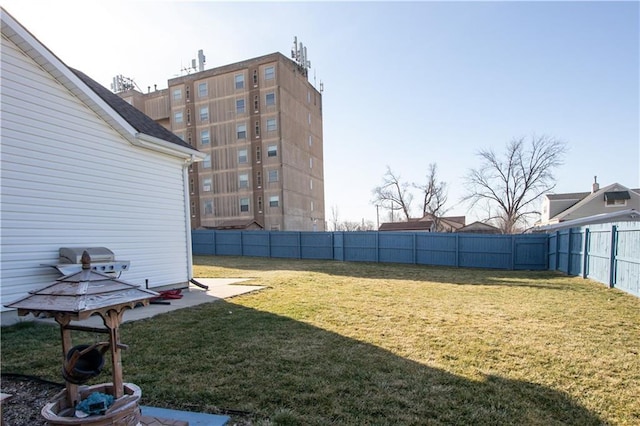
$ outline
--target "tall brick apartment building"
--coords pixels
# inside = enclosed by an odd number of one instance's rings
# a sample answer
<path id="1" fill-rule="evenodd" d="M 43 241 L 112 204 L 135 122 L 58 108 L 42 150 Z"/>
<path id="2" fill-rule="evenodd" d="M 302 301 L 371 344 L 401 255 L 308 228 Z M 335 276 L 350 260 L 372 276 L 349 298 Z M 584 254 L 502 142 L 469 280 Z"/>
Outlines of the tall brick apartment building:
<path id="1" fill-rule="evenodd" d="M 191 217 L 192 228 L 289 230 L 300 231 L 325 230 L 322 113 L 322 95 L 308 82 L 307 69 L 278 52 L 233 64 L 193 73 L 168 80 L 168 89 L 150 91 L 146 94 L 131 90 L 118 93 L 121 97 L 207 155 L 205 160 L 192 166 L 189 173 Z"/>

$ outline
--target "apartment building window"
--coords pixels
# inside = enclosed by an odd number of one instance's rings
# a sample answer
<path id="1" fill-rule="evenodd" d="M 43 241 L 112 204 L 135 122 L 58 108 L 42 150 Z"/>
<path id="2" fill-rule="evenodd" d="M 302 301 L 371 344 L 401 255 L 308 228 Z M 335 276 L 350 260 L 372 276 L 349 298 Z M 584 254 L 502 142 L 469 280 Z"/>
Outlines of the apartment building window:
<path id="1" fill-rule="evenodd" d="M 249 186 L 249 179 L 248 174 L 244 173 L 239 175 L 239 188 L 248 188 Z"/>
<path id="2" fill-rule="evenodd" d="M 275 67 L 273 66 L 269 66 L 265 68 L 265 80 L 273 80 L 275 77 Z"/>
<path id="3" fill-rule="evenodd" d="M 311 122 L 311 113 L 308 113 L 308 123 L 310 126 Z"/>
<path id="4" fill-rule="evenodd" d="M 206 82 L 204 82 L 198 84 L 198 96 L 202 98 L 208 96 L 208 87 Z"/>
<path id="5" fill-rule="evenodd" d="M 313 190 L 313 180 L 310 180 L 310 190 Z"/>
<path id="6" fill-rule="evenodd" d="M 272 207 L 278 207 L 279 205 L 279 196 L 270 196 L 269 201 L 269 206 Z"/>
<path id="7" fill-rule="evenodd" d="M 240 124 L 238 125 L 237 126 L 237 139 L 246 139 L 246 124 Z"/>
<path id="8" fill-rule="evenodd" d="M 211 192 L 212 190 L 212 178 L 205 178 L 203 181 L 203 192 Z"/>
<path id="9" fill-rule="evenodd" d="M 270 118 L 272 119 L 267 119 L 266 123 L 267 131 L 269 132 L 278 130 L 277 129 L 277 123 L 275 118 Z"/>
<path id="10" fill-rule="evenodd" d="M 174 113 L 174 123 L 178 124 L 183 122 L 183 112 L 181 111 Z"/>
<path id="11" fill-rule="evenodd" d="M 240 114 L 245 112 L 245 100 L 243 99 L 237 99 L 236 102 L 236 113 Z"/>
<path id="12" fill-rule="evenodd" d="M 193 178 L 191 178 L 189 182 L 189 187 L 191 195 L 192 194 L 194 194 L 195 182 Z"/>
<path id="13" fill-rule="evenodd" d="M 206 145 L 210 144 L 210 131 L 208 130 L 202 130 L 200 134 L 200 140 L 202 145 Z"/>
<path id="14" fill-rule="evenodd" d="M 269 145 L 267 149 L 267 153 L 268 157 L 276 157 L 277 155 L 277 145 Z"/>
<path id="15" fill-rule="evenodd" d="M 184 133 L 176 133 L 176 136 L 180 138 L 180 139 L 184 141 L 185 139 Z"/>
<path id="16" fill-rule="evenodd" d="M 258 82 L 258 71 L 256 70 L 254 70 L 253 75 L 253 82 L 254 86 L 257 86 Z"/>
<path id="17" fill-rule="evenodd" d="M 241 164 L 246 164 L 248 161 L 248 156 L 247 149 L 242 149 L 238 150 L 238 163 Z"/>
<path id="18" fill-rule="evenodd" d="M 314 203 L 312 200 L 310 203 L 310 211 L 314 211 Z"/>
<path id="19" fill-rule="evenodd" d="M 249 210 L 249 198 L 241 198 L 240 201 L 240 211 L 243 212 L 248 212 Z"/>
<path id="20" fill-rule="evenodd" d="M 256 95 L 254 98 L 254 111 L 257 112 L 259 111 L 259 97 Z"/>
<path id="21" fill-rule="evenodd" d="M 187 124 L 190 124 L 191 122 L 191 113 L 189 108 L 188 107 L 186 111 L 187 115 Z"/>
<path id="22" fill-rule="evenodd" d="M 311 147 L 313 143 L 313 140 L 312 135 L 309 135 L 308 140 L 308 145 Z"/>
<path id="23" fill-rule="evenodd" d="M 278 180 L 278 170 L 269 170 L 268 173 L 268 181 L 271 182 L 277 182 Z"/>
<path id="24" fill-rule="evenodd" d="M 187 137 L 187 141 L 189 145 L 192 145 L 192 133 L 190 132 L 188 132 Z"/>
<path id="25" fill-rule="evenodd" d="M 307 100 L 309 104 L 311 101 L 311 93 L 309 90 L 307 93 Z"/>
<path id="26" fill-rule="evenodd" d="M 259 189 L 262 185 L 262 176 L 260 171 L 256 172 L 256 183 Z"/>
<path id="27" fill-rule="evenodd" d="M 261 147 L 259 146 L 257 146 L 255 151 L 256 155 L 256 162 L 259 163 L 261 162 Z"/>
<path id="28" fill-rule="evenodd" d="M 265 103 L 268 107 L 269 106 L 275 105 L 275 93 L 273 92 L 269 92 L 271 93 L 267 93 L 265 97 Z"/>
<path id="29" fill-rule="evenodd" d="M 235 88 L 238 89 L 243 89 L 244 87 L 244 75 L 242 74 L 237 74 L 239 75 L 235 75 Z"/>
<path id="30" fill-rule="evenodd" d="M 258 212 L 261 213 L 262 213 L 263 207 L 263 198 L 260 196 L 257 197 Z"/>
<path id="31" fill-rule="evenodd" d="M 309 166 L 311 170 L 313 167 L 313 158 L 309 158 Z"/>
<path id="32" fill-rule="evenodd" d="M 209 118 L 209 110 L 208 106 L 206 106 L 200 108 L 200 121 L 203 122 L 208 122 Z"/>
<path id="33" fill-rule="evenodd" d="M 211 155 L 209 154 L 207 154 L 203 161 L 203 167 L 206 168 L 211 168 Z"/>
<path id="34" fill-rule="evenodd" d="M 191 217 L 195 217 L 196 215 L 196 204 L 193 200 L 190 204 L 190 209 Z"/>
<path id="35" fill-rule="evenodd" d="M 187 102 L 190 98 L 190 93 L 189 86 L 186 86 L 185 89 L 185 95 Z"/>
<path id="36" fill-rule="evenodd" d="M 182 90 L 179 88 L 173 90 L 173 100 L 177 101 L 182 99 Z"/>
<path id="37" fill-rule="evenodd" d="M 213 200 L 205 200 L 204 205 L 204 214 L 205 216 L 209 216 L 213 215 Z"/>
<path id="38" fill-rule="evenodd" d="M 255 123 L 255 134 L 256 138 L 259 138 L 260 136 L 260 123 L 261 122 L 257 121 Z"/>

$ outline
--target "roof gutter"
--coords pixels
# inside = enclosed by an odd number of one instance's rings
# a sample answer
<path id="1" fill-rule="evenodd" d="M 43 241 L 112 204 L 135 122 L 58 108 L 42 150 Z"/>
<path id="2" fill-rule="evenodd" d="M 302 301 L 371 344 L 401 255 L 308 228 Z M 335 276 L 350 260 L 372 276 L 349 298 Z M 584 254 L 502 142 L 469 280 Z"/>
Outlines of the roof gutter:
<path id="1" fill-rule="evenodd" d="M 640 219 L 640 212 L 634 209 L 621 210 L 623 211 L 600 214 L 568 221 L 561 222 L 554 224 L 534 227 L 529 230 L 532 232 L 544 232 L 576 227 L 593 224 L 601 223 L 605 223 L 614 219 L 620 219 L 632 221 Z"/>
<path id="2" fill-rule="evenodd" d="M 167 154 L 191 160 L 191 162 L 195 162 L 205 160 L 206 154 L 196 150 L 178 145 L 153 136 L 138 132 L 134 135 L 135 137 L 131 139 L 132 144 L 141 147 Z"/>

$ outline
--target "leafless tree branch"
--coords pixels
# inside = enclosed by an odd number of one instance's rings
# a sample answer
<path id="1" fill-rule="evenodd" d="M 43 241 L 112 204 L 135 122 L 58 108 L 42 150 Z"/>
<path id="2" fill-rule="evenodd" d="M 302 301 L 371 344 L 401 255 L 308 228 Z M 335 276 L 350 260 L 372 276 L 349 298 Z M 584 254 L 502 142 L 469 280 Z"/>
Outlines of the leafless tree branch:
<path id="1" fill-rule="evenodd" d="M 531 216 L 538 213 L 530 208 L 532 203 L 538 200 L 541 195 L 552 190 L 555 186 L 553 170 L 563 164 L 563 158 L 566 151 L 566 144 L 550 136 L 542 136 L 538 137 L 534 135 L 528 142 L 524 138 L 514 139 L 507 144 L 505 153 L 502 157 L 497 155 L 493 150 L 482 150 L 477 154 L 481 159 L 481 164 L 479 168 L 470 170 L 465 178 L 465 185 L 468 191 L 462 200 L 469 202 L 472 207 L 482 201 L 486 201 L 496 207 L 501 228 L 504 233 L 511 233 Z"/>

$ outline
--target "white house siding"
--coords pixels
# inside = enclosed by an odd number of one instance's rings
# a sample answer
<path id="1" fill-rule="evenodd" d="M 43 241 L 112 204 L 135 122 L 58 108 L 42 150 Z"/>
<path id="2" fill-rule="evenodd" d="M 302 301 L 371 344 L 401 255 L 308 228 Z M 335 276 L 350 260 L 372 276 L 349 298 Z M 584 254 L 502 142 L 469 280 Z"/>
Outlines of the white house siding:
<path id="1" fill-rule="evenodd" d="M 189 279 L 183 172 L 181 159 L 133 146 L 27 56 L 14 44 L 3 36 L 2 42 L 1 99 L 1 205 L 1 274 L 0 278 L 1 304 L 7 303 L 61 276 L 57 271 L 40 265 L 57 263 L 59 248 L 67 246 L 105 246 L 114 251 L 118 260 L 131 260 L 131 269 L 121 275 L 121 279 L 143 286 L 148 279 L 150 287 L 183 283 Z"/>

